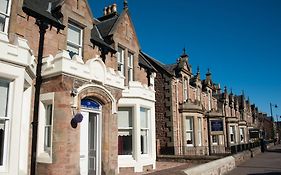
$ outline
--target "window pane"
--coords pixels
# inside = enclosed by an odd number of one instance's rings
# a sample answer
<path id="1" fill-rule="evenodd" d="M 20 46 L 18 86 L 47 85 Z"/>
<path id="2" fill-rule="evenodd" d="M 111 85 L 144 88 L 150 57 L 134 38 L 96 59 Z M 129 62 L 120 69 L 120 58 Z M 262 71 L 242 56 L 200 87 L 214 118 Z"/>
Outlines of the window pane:
<path id="1" fill-rule="evenodd" d="M 186 138 L 187 142 L 185 143 L 189 144 L 193 144 L 193 136 L 192 132 L 187 132 L 186 134 Z"/>
<path id="2" fill-rule="evenodd" d="M 68 41 L 69 41 L 78 45 L 81 45 L 81 30 L 80 28 L 75 26 L 71 24 L 68 26 L 68 34 L 67 38 L 68 36 Z"/>
<path id="3" fill-rule="evenodd" d="M 76 47 L 69 44 L 68 46 L 67 44 L 67 51 L 72 52 L 77 55 L 79 55 L 79 47 Z"/>
<path id="4" fill-rule="evenodd" d="M 201 131 L 202 129 L 202 118 L 198 118 L 198 130 Z"/>
<path id="5" fill-rule="evenodd" d="M 186 118 L 186 130 L 188 131 L 192 131 L 193 129 L 193 122 L 192 118 Z"/>
<path id="6" fill-rule="evenodd" d="M 242 128 L 240 128 L 240 141 L 244 141 L 244 129 Z"/>
<path id="7" fill-rule="evenodd" d="M 213 135 L 212 138 L 212 142 L 214 143 L 218 143 L 218 136 L 217 135 Z"/>
<path id="8" fill-rule="evenodd" d="M 129 52 L 128 55 L 128 66 L 132 68 L 133 66 L 133 54 Z"/>
<path id="9" fill-rule="evenodd" d="M 130 108 L 119 108 L 118 111 L 119 109 L 118 114 L 118 127 L 126 127 L 124 128 L 132 127 L 132 109 Z"/>
<path id="10" fill-rule="evenodd" d="M 148 128 L 148 113 L 147 115 L 148 110 L 144 108 L 140 108 L 140 116 L 141 124 L 141 128 Z"/>
<path id="11" fill-rule="evenodd" d="M 46 112 L 46 125 L 51 125 L 52 123 L 52 104 L 48 104 L 50 105 L 47 105 Z"/>
<path id="12" fill-rule="evenodd" d="M 0 166 L 3 165 L 4 156 L 4 152 L 5 138 L 5 120 L 0 119 Z"/>
<path id="13" fill-rule="evenodd" d="M 51 147 L 51 126 L 47 125 L 49 126 L 45 126 L 45 139 L 44 140 L 45 150 L 46 152 L 47 148 Z"/>
<path id="14" fill-rule="evenodd" d="M 8 7 L 7 9 L 8 5 L 8 0 L 1 0 L 0 3 L 0 11 L 3 13 L 7 14 L 7 11 Z"/>
<path id="15" fill-rule="evenodd" d="M 118 72 L 119 70 L 122 74 L 123 76 L 124 74 L 124 49 L 123 49 L 120 47 L 118 47 L 118 51 L 117 55 L 118 59 L 117 57 L 118 61 L 117 59 L 118 65 Z"/>
<path id="16" fill-rule="evenodd" d="M 198 145 L 201 146 L 202 144 L 202 132 L 200 132 L 202 131 L 198 132 Z"/>
<path id="17" fill-rule="evenodd" d="M 148 154 L 148 130 L 142 130 L 141 133 L 141 154 Z"/>
<path id="18" fill-rule="evenodd" d="M 7 117 L 7 109 L 8 97 L 9 83 L 5 81 L 1 81 L 0 79 L 0 117 Z"/>
<path id="19" fill-rule="evenodd" d="M 235 138 L 234 132 L 235 133 L 234 127 L 230 127 L 230 141 L 233 142 L 234 142 Z"/>
<path id="20" fill-rule="evenodd" d="M 6 17 L 4 15 L 0 14 L 0 31 L 2 31 L 3 33 L 5 26 L 5 19 Z"/>
<path id="21" fill-rule="evenodd" d="M 118 133 L 118 155 L 132 155 L 132 130 L 120 130 L 119 128 Z"/>

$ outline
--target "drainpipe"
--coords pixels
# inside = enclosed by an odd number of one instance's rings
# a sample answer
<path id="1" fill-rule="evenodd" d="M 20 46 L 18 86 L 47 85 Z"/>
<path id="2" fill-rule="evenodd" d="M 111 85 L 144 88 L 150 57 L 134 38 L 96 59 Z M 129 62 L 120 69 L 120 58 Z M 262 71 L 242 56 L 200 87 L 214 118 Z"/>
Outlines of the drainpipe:
<path id="1" fill-rule="evenodd" d="M 209 117 L 209 113 L 207 113 L 207 122 L 208 136 L 208 147 L 209 155 L 211 155 L 211 141 L 210 136 L 211 138 L 210 129 L 210 124 Z"/>

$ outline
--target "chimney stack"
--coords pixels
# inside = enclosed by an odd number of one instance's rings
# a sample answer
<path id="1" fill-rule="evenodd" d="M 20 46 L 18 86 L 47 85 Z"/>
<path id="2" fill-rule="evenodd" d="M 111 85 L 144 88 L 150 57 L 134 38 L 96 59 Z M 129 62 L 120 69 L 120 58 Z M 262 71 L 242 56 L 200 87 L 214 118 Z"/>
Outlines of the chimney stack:
<path id="1" fill-rule="evenodd" d="M 106 7 L 105 6 L 103 12 L 104 16 L 109 15 L 113 13 L 117 13 L 117 4 L 115 3 L 113 4 Z"/>

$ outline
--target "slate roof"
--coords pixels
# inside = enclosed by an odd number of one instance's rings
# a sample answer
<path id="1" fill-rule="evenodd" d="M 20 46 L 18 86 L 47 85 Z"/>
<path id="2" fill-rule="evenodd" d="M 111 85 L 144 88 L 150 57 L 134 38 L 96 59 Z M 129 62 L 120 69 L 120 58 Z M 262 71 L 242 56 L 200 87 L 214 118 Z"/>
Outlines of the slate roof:
<path id="1" fill-rule="evenodd" d="M 64 1 L 58 0 L 43 0 L 45 1 L 39 0 L 24 0 L 22 8 L 23 10 L 26 14 L 35 18 L 46 22 L 52 26 L 56 27 L 59 31 L 59 29 L 64 29 L 65 27 L 60 19 L 57 19 L 62 17 L 62 13 L 60 13 L 61 3 Z M 51 6 L 50 10 L 49 8 L 49 3 Z M 57 11 L 59 13 L 54 13 Z"/>
<path id="2" fill-rule="evenodd" d="M 114 53 L 116 53 L 116 50 L 111 47 L 110 45 L 105 42 L 96 26 L 94 26 L 91 32 L 91 42 L 98 46 L 102 47 L 103 46 L 110 51 Z"/>
<path id="3" fill-rule="evenodd" d="M 170 76 L 173 76 L 173 73 L 171 72 L 166 68 L 165 69 L 165 65 L 161 63 L 152 57 L 142 51 L 140 53 L 145 56 L 146 60 L 149 61 L 150 64 L 158 70 L 157 68 L 159 68 L 163 71 Z"/>
<path id="4" fill-rule="evenodd" d="M 139 65 L 148 69 L 154 72 L 158 72 L 157 71 L 153 66 L 148 60 L 147 58 L 150 57 L 148 55 L 144 54 L 142 53 L 144 52 L 140 52 L 139 57 Z"/>
<path id="5" fill-rule="evenodd" d="M 110 33 L 113 27 L 117 21 L 119 17 L 120 16 L 116 13 L 112 13 L 112 14 L 98 18 L 99 21 L 96 26 L 97 26 L 98 29 L 102 37 L 107 37 Z"/>

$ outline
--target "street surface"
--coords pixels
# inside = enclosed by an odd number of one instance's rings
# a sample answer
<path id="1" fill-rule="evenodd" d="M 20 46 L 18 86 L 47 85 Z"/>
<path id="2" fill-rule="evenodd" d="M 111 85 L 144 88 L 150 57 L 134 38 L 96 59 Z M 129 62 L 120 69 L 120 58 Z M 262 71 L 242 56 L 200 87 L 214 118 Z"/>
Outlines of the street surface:
<path id="1" fill-rule="evenodd" d="M 281 146 L 280 144 L 278 145 L 273 147 L 263 153 L 261 153 L 247 161 L 242 163 L 236 168 L 227 174 L 228 175 L 281 175 Z"/>

